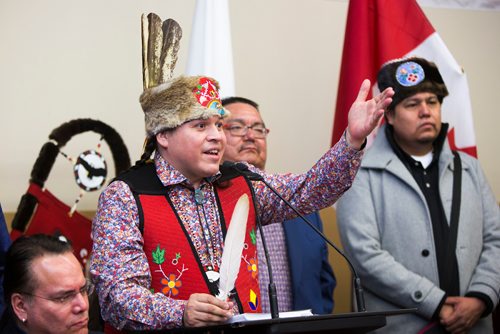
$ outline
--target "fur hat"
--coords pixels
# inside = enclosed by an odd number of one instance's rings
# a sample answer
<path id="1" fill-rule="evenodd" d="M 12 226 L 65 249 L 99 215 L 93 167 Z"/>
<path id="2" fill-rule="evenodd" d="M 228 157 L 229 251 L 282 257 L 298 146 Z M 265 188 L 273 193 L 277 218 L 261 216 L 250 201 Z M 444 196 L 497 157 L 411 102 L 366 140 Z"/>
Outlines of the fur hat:
<path id="1" fill-rule="evenodd" d="M 378 87 L 381 92 L 388 87 L 392 87 L 395 92 L 392 103 L 387 109 L 392 110 L 404 99 L 420 92 L 431 92 L 436 94 L 441 102 L 448 95 L 448 91 L 440 73 L 437 67 L 434 63 L 418 57 L 410 57 L 390 61 L 384 64 L 380 70 L 377 77 Z"/>
<path id="2" fill-rule="evenodd" d="M 197 76 L 181 76 L 169 80 L 157 86 L 151 88 L 145 89 L 140 98 L 140 102 L 145 115 L 145 125 L 147 136 L 153 136 L 164 130 L 176 128 L 186 122 L 197 119 L 206 119 L 212 116 L 220 116 L 224 118 L 228 116 L 228 111 L 223 108 L 219 96 L 219 84 L 215 79 L 207 77 Z"/>

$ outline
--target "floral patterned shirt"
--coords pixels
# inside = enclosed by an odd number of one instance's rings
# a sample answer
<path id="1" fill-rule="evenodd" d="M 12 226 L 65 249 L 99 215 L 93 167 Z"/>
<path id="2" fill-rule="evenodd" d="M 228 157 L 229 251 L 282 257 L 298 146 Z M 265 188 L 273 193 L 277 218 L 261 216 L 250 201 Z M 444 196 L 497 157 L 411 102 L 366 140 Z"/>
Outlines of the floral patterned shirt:
<path id="1" fill-rule="evenodd" d="M 139 228 L 138 208 L 132 193 L 127 184 L 121 181 L 114 181 L 100 195 L 96 216 L 93 221 L 92 233 L 93 243 L 90 272 L 95 283 L 99 297 L 102 315 L 105 321 L 120 329 L 143 330 L 167 329 L 182 326 L 183 313 L 187 301 L 170 298 L 161 293 L 150 292 L 151 278 L 148 262 L 143 249 L 143 238 Z M 344 137 L 332 148 L 305 174 L 267 174 L 249 165 L 251 170 L 262 175 L 278 192 L 301 212 L 305 214 L 330 206 L 350 187 L 361 162 L 362 152 L 348 146 Z M 193 189 L 189 181 L 158 154 L 155 157 L 156 172 L 163 185 L 170 186 L 170 198 L 184 225 L 191 234 L 191 238 L 203 265 L 220 260 L 223 244 L 213 186 L 207 179 L 201 185 L 205 198 L 202 205 L 197 205 Z M 253 182 L 259 215 L 263 224 L 290 219 L 296 215 L 276 195 L 261 182 Z M 206 242 L 203 233 L 208 230 L 212 231 L 211 245 Z"/>

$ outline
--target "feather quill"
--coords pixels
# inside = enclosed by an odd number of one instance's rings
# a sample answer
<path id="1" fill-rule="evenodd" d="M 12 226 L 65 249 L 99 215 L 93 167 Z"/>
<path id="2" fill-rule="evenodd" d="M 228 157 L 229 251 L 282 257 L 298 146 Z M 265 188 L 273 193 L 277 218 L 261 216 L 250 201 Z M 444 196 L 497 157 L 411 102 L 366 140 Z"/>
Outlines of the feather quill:
<path id="1" fill-rule="evenodd" d="M 164 21 L 162 26 L 163 32 L 163 47 L 160 62 L 161 69 L 160 76 L 160 81 L 164 82 L 172 78 L 173 73 L 176 63 L 178 56 L 178 52 L 180 44 L 180 40 L 182 36 L 182 30 L 179 24 L 175 20 L 171 19 L 166 19 L 168 20 Z"/>
<path id="2" fill-rule="evenodd" d="M 241 263 L 241 258 L 244 244 L 249 208 L 249 197 L 245 194 L 238 199 L 232 215 L 230 224 L 225 238 L 224 247 L 221 259 L 219 286 L 219 293 L 216 297 L 222 300 L 226 300 L 234 287 Z"/>
<path id="3" fill-rule="evenodd" d="M 147 16 L 148 20 L 148 29 L 149 29 L 147 57 L 148 72 L 149 78 L 148 87 L 154 87 L 160 83 L 160 61 L 162 50 L 163 42 L 163 38 L 162 21 L 159 16 L 153 13 L 151 13 Z"/>
<path id="4" fill-rule="evenodd" d="M 168 19 L 163 22 L 159 16 L 154 13 L 146 15 L 142 13 L 141 20 L 142 54 L 143 76 L 143 86 L 144 90 L 157 86 L 172 78 L 177 59 L 180 42 L 182 35 L 182 30 L 179 24 L 174 19 Z"/>
<path id="5" fill-rule="evenodd" d="M 141 19 L 141 28 L 142 50 L 142 56 L 143 78 L 143 89 L 146 90 L 149 86 L 149 74 L 148 55 L 149 33 L 149 22 L 147 16 L 144 14 L 142 14 Z"/>

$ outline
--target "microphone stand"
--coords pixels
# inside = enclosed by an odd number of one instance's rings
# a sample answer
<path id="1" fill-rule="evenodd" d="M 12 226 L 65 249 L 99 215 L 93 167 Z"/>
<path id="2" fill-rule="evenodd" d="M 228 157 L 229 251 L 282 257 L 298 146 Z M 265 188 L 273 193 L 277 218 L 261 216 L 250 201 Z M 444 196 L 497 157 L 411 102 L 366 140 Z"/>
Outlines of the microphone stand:
<path id="1" fill-rule="evenodd" d="M 331 246 L 345 259 L 349 266 L 354 277 L 354 289 L 358 312 L 365 312 L 366 310 L 363 294 L 363 289 L 361 285 L 361 281 L 351 262 L 343 252 L 332 242 L 318 229 L 309 221 L 290 203 L 285 199 L 266 181 L 262 178 L 262 182 L 272 191 L 305 222 L 324 240 Z"/>
<path id="2" fill-rule="evenodd" d="M 324 240 L 331 246 L 345 259 L 349 266 L 353 276 L 354 286 L 354 290 L 358 312 L 366 312 L 365 301 L 364 302 L 363 290 L 361 285 L 361 281 L 354 267 L 348 257 L 332 242 L 318 229 L 307 219 L 288 201 L 260 175 L 249 170 L 245 164 L 241 163 L 235 163 L 234 166 L 237 171 L 252 181 L 261 181 L 304 221 L 306 223 Z M 252 195 L 253 193 L 253 187 L 252 189 Z"/>
<path id="3" fill-rule="evenodd" d="M 275 319 L 279 317 L 279 313 L 277 295 L 276 287 L 274 281 L 272 272 L 272 268 L 265 238 L 263 231 L 262 226 L 260 219 L 260 214 L 259 216 L 257 205 L 255 205 L 255 210 L 256 222 L 262 242 L 264 252 L 267 263 L 267 266 L 269 278 L 268 290 L 269 296 L 270 308 L 271 318 Z M 256 203 L 256 199 L 254 189 L 252 186 L 248 188 L 250 188 L 252 197 L 254 203 Z M 241 170 L 235 168 L 239 171 Z"/>

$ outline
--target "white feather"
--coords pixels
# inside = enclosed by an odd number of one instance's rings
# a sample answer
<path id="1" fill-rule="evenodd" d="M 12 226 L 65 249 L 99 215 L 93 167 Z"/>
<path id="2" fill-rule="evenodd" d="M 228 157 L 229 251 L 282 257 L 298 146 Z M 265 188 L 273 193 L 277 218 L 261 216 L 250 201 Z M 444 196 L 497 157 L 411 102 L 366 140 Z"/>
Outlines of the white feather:
<path id="1" fill-rule="evenodd" d="M 216 297 L 222 300 L 226 300 L 231 290 L 233 290 L 236 279 L 239 271 L 244 243 L 249 209 L 249 200 L 248 195 L 244 194 L 238 199 L 232 215 L 230 224 L 225 238 L 224 247 L 221 259 L 219 287 L 219 293 Z"/>

